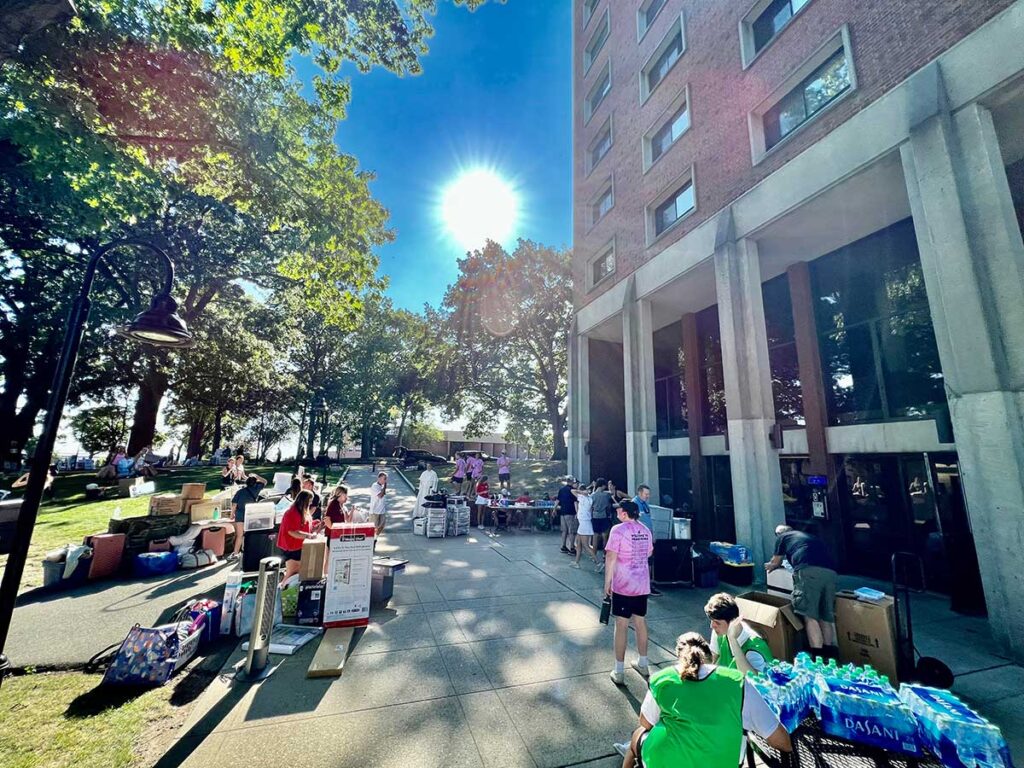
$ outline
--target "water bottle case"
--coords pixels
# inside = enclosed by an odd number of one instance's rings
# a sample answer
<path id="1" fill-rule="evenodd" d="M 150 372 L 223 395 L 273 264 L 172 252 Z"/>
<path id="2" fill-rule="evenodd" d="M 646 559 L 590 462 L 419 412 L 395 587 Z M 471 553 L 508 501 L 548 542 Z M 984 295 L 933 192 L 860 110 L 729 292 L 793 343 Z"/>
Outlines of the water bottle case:
<path id="1" fill-rule="evenodd" d="M 600 619 L 599 618 L 600 623 L 606 625 L 609 623 L 611 612 L 611 596 L 606 596 L 601 606 Z"/>

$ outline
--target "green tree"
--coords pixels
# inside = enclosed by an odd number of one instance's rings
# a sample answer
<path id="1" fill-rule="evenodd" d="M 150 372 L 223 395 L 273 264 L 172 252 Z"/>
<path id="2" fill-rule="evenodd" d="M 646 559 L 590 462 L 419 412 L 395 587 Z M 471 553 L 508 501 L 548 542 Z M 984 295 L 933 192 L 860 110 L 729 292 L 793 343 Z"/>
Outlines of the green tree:
<path id="1" fill-rule="evenodd" d="M 104 404 L 79 410 L 71 419 L 71 428 L 79 442 L 91 458 L 94 454 L 112 451 L 118 445 L 123 445 L 127 434 L 129 409 L 125 402 L 124 404 Z"/>
<path id="2" fill-rule="evenodd" d="M 567 451 L 564 436 L 567 414 L 567 344 L 572 315 L 571 253 L 521 239 L 511 255 L 493 241 L 459 261 L 460 276 L 446 293 L 442 307 L 446 345 L 444 387 L 455 395 L 445 401 L 448 415 L 468 417 L 467 434 L 478 434 L 493 427 L 502 415 L 513 430 L 536 429 L 538 424 L 544 424 L 552 459 L 565 459 Z"/>

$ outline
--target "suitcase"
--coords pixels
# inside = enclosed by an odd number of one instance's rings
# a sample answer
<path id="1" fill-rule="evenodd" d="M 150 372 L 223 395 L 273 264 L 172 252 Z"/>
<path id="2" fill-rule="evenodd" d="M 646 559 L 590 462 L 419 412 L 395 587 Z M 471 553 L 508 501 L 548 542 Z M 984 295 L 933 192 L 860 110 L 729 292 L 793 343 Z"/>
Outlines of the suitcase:
<path id="1" fill-rule="evenodd" d="M 201 538 L 200 548 L 204 550 L 210 550 L 218 557 L 223 557 L 225 551 L 226 529 L 220 525 L 216 527 L 208 527 L 203 530 Z"/>
<path id="2" fill-rule="evenodd" d="M 143 578 L 170 573 L 178 569 L 178 556 L 173 552 L 155 552 L 151 553 L 140 553 L 134 557 L 134 575 L 139 578 Z"/>
<path id="3" fill-rule="evenodd" d="M 87 577 L 91 580 L 111 577 L 116 574 L 120 567 L 125 547 L 126 536 L 122 533 L 104 533 L 85 537 L 84 543 L 93 549 L 92 563 Z"/>
<path id="4" fill-rule="evenodd" d="M 266 557 L 275 556 L 276 552 L 276 533 L 265 531 L 248 531 L 244 533 L 242 563 L 242 571 L 247 572 L 259 572 L 260 560 Z"/>

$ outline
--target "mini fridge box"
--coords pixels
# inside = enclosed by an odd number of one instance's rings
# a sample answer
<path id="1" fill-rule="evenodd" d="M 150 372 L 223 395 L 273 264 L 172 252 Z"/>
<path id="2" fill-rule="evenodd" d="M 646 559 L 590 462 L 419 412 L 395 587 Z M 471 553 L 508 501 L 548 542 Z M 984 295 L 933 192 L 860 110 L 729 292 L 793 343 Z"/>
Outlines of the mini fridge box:
<path id="1" fill-rule="evenodd" d="M 840 659 L 845 663 L 871 666 L 881 674 L 886 675 L 894 685 L 898 681 L 897 650 L 895 631 L 895 603 L 892 597 L 887 596 L 876 602 L 860 600 L 853 592 L 843 591 L 836 594 L 836 630 Z"/>
<path id="2" fill-rule="evenodd" d="M 306 580 L 300 581 L 299 586 L 296 620 L 297 624 L 307 626 L 318 626 L 323 623 L 324 597 L 326 590 L 326 579 Z"/>
<path id="3" fill-rule="evenodd" d="M 804 627 L 803 622 L 795 612 L 789 599 L 763 592 L 748 592 L 737 596 L 736 601 L 741 617 L 765 640 L 776 659 L 792 661 L 800 648 L 800 633 Z"/>
<path id="4" fill-rule="evenodd" d="M 345 627 L 366 626 L 369 622 L 371 596 L 373 555 L 375 528 L 373 524 L 341 524 L 330 528 L 331 544 L 328 551 L 328 573 L 324 609 L 324 627 Z"/>

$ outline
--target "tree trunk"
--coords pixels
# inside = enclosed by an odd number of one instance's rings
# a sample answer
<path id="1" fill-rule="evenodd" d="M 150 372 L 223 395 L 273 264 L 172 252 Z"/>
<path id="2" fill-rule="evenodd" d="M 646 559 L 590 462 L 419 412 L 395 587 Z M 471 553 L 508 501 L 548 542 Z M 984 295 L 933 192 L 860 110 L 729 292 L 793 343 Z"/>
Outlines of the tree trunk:
<path id="1" fill-rule="evenodd" d="M 134 455 L 148 446 L 152 445 L 155 436 L 157 417 L 162 400 L 167 391 L 169 384 L 168 376 L 157 367 L 157 362 L 151 359 L 146 375 L 140 383 L 127 450 L 129 455 Z"/>
<path id="2" fill-rule="evenodd" d="M 214 419 L 214 429 L 212 441 L 211 453 L 214 454 L 218 451 L 221 445 L 223 433 L 222 425 L 223 417 L 223 409 L 218 407 L 215 412 Z"/>
<path id="3" fill-rule="evenodd" d="M 403 408 L 402 414 L 396 440 L 396 448 L 402 445 L 403 435 L 405 428 L 408 413 L 410 408 L 409 403 L 406 403 Z"/>
<path id="4" fill-rule="evenodd" d="M 205 433 L 205 418 L 197 418 L 192 424 L 190 428 L 186 452 L 186 458 L 195 457 L 199 458 L 201 455 L 202 444 Z"/>
<path id="5" fill-rule="evenodd" d="M 549 406 L 548 419 L 551 425 L 553 432 L 553 447 L 551 459 L 556 461 L 567 460 L 567 447 L 564 436 L 565 424 L 565 416 L 555 404 L 553 407 Z"/>
<path id="6" fill-rule="evenodd" d="M 371 430 L 368 425 L 364 424 L 361 429 L 361 459 L 368 459 L 372 457 Z"/>

